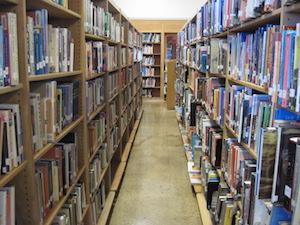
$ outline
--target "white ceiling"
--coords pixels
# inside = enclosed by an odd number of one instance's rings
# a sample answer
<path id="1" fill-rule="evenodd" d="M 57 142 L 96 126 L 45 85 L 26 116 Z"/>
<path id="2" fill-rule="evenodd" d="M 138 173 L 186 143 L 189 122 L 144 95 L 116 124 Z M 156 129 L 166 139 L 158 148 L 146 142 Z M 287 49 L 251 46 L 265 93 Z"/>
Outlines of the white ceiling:
<path id="1" fill-rule="evenodd" d="M 199 9 L 207 0 L 113 0 L 121 9 L 127 17 L 132 20 L 136 19 L 141 20 L 145 19 L 154 20 L 160 19 L 167 20 L 185 20 L 189 19 L 196 14 Z"/>

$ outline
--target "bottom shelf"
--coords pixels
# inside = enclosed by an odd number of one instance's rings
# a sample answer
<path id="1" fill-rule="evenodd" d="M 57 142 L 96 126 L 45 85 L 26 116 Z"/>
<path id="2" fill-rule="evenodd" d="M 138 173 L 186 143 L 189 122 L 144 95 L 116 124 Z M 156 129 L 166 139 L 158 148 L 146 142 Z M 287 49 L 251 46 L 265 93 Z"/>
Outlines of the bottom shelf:
<path id="1" fill-rule="evenodd" d="M 106 225 L 111 212 L 111 211 L 114 201 L 116 193 L 117 192 L 111 191 L 110 191 L 107 198 L 106 199 L 105 206 L 102 212 L 99 220 L 98 225 Z"/>
<path id="2" fill-rule="evenodd" d="M 213 223 L 211 219 L 209 210 L 207 210 L 206 200 L 204 194 L 205 193 L 200 193 L 196 194 L 196 196 L 199 208 L 201 220 L 202 220 L 202 224 L 205 225 L 213 225 Z"/>

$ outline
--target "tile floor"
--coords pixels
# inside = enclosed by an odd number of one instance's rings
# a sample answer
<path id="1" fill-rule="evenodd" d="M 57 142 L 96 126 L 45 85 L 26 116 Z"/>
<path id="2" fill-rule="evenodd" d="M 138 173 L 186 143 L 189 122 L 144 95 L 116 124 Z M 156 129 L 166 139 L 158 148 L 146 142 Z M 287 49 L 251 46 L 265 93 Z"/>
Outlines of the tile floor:
<path id="1" fill-rule="evenodd" d="M 196 199 L 191 187 L 187 173 L 187 168 L 185 155 L 182 148 L 182 143 L 179 130 L 176 119 L 174 110 L 167 110 L 164 101 L 160 100 L 143 100 L 143 104 L 144 112 L 131 153 L 123 181 L 113 212 L 109 225 L 201 225 L 199 211 Z"/>

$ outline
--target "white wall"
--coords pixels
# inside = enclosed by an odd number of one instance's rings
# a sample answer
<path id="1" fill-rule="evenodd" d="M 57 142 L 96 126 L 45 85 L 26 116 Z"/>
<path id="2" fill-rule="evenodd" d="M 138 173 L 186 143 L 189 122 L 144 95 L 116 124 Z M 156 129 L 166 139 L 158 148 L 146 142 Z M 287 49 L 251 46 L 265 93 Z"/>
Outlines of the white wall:
<path id="1" fill-rule="evenodd" d="M 121 9 L 130 20 L 136 19 L 141 20 L 145 19 L 154 20 L 187 20 L 194 16 L 199 8 L 207 1 L 205 0 L 113 0 Z"/>

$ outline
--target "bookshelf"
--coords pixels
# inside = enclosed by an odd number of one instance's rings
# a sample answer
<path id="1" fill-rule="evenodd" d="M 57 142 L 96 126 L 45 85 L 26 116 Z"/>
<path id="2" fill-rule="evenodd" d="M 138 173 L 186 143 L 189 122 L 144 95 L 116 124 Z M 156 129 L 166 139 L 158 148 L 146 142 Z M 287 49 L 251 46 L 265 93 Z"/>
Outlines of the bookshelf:
<path id="1" fill-rule="evenodd" d="M 299 60 L 295 56 L 299 55 L 297 48 L 299 36 L 299 3 L 287 1 L 281 4 L 277 1 L 272 1 L 271 5 L 261 5 L 260 11 L 242 1 L 238 1 L 241 8 L 235 9 L 225 8 L 233 1 L 208 1 L 200 9 L 183 27 L 178 34 L 177 63 L 177 77 L 175 86 L 177 115 L 181 122 L 181 130 L 186 133 L 185 146 L 191 146 L 195 166 L 200 168 L 203 191 L 196 195 L 199 205 L 203 224 L 230 224 L 233 220 L 237 223 L 250 224 L 260 223 L 271 224 L 275 221 L 288 221 L 292 224 L 297 224 L 297 211 L 294 207 L 300 200 L 295 194 L 298 190 L 298 186 L 289 186 L 288 182 L 295 179 L 300 170 L 292 164 L 296 159 L 292 152 L 293 146 L 298 146 L 297 142 L 299 135 L 299 125 L 287 120 L 299 120 L 299 106 L 292 93 L 299 93 L 299 88 L 297 84 L 292 84 L 285 89 L 285 85 L 299 79 L 298 74 Z M 283 146 L 289 144 L 289 158 L 282 159 Z M 280 172 L 285 170 L 282 165 L 283 161 L 289 164 L 289 172 Z M 292 187 L 290 197 L 284 191 L 286 187 Z M 284 213 L 285 219 L 278 219 L 278 211 Z M 295 140 L 282 131 L 294 133 Z M 288 65 L 292 68 L 287 73 L 282 72 Z M 271 153 L 276 156 L 276 160 L 271 157 Z M 263 173 L 269 168 L 268 175 Z M 251 200 L 247 197 L 247 193 L 251 195 Z M 236 15 L 232 10 L 239 10 Z M 285 31 L 294 29 L 298 31 Z M 289 175 L 287 179 L 281 178 Z M 267 180 L 268 184 L 261 182 Z M 196 144 L 192 146 L 193 140 Z"/>
<path id="2" fill-rule="evenodd" d="M 9 67 L 8 73 L 4 75 L 4 85 L 0 87 L 1 134 L 5 133 L 4 141 L 10 140 L 8 145 L 3 145 L 0 184 L 1 191 L 16 202 L 10 203 L 11 220 L 19 224 L 58 224 L 68 217 L 72 224 L 107 224 L 129 157 L 133 137 L 136 133 L 142 114 L 142 82 L 141 69 L 142 35 L 114 3 L 110 0 L 60 1 L 61 5 L 49 0 L 5 0 L 0 2 L 1 12 L 10 12 L 16 14 L 16 21 L 13 17 L 9 19 L 13 30 L 15 21 L 17 35 L 8 40 L 14 48 L 10 53 L 0 51 L 1 57 L 16 57 L 9 60 L 5 58 L 4 65 Z M 15 127 L 7 127 L 8 123 L 10 117 Z M 6 38 L 5 31 L 0 30 L 0 36 Z M 108 25 L 103 24 L 106 16 Z M 55 54 L 59 48 L 62 54 Z M 90 19 L 96 15 L 98 20 Z M 16 69 L 19 73 L 13 74 Z M 8 137 L 6 132 L 10 132 Z"/>

